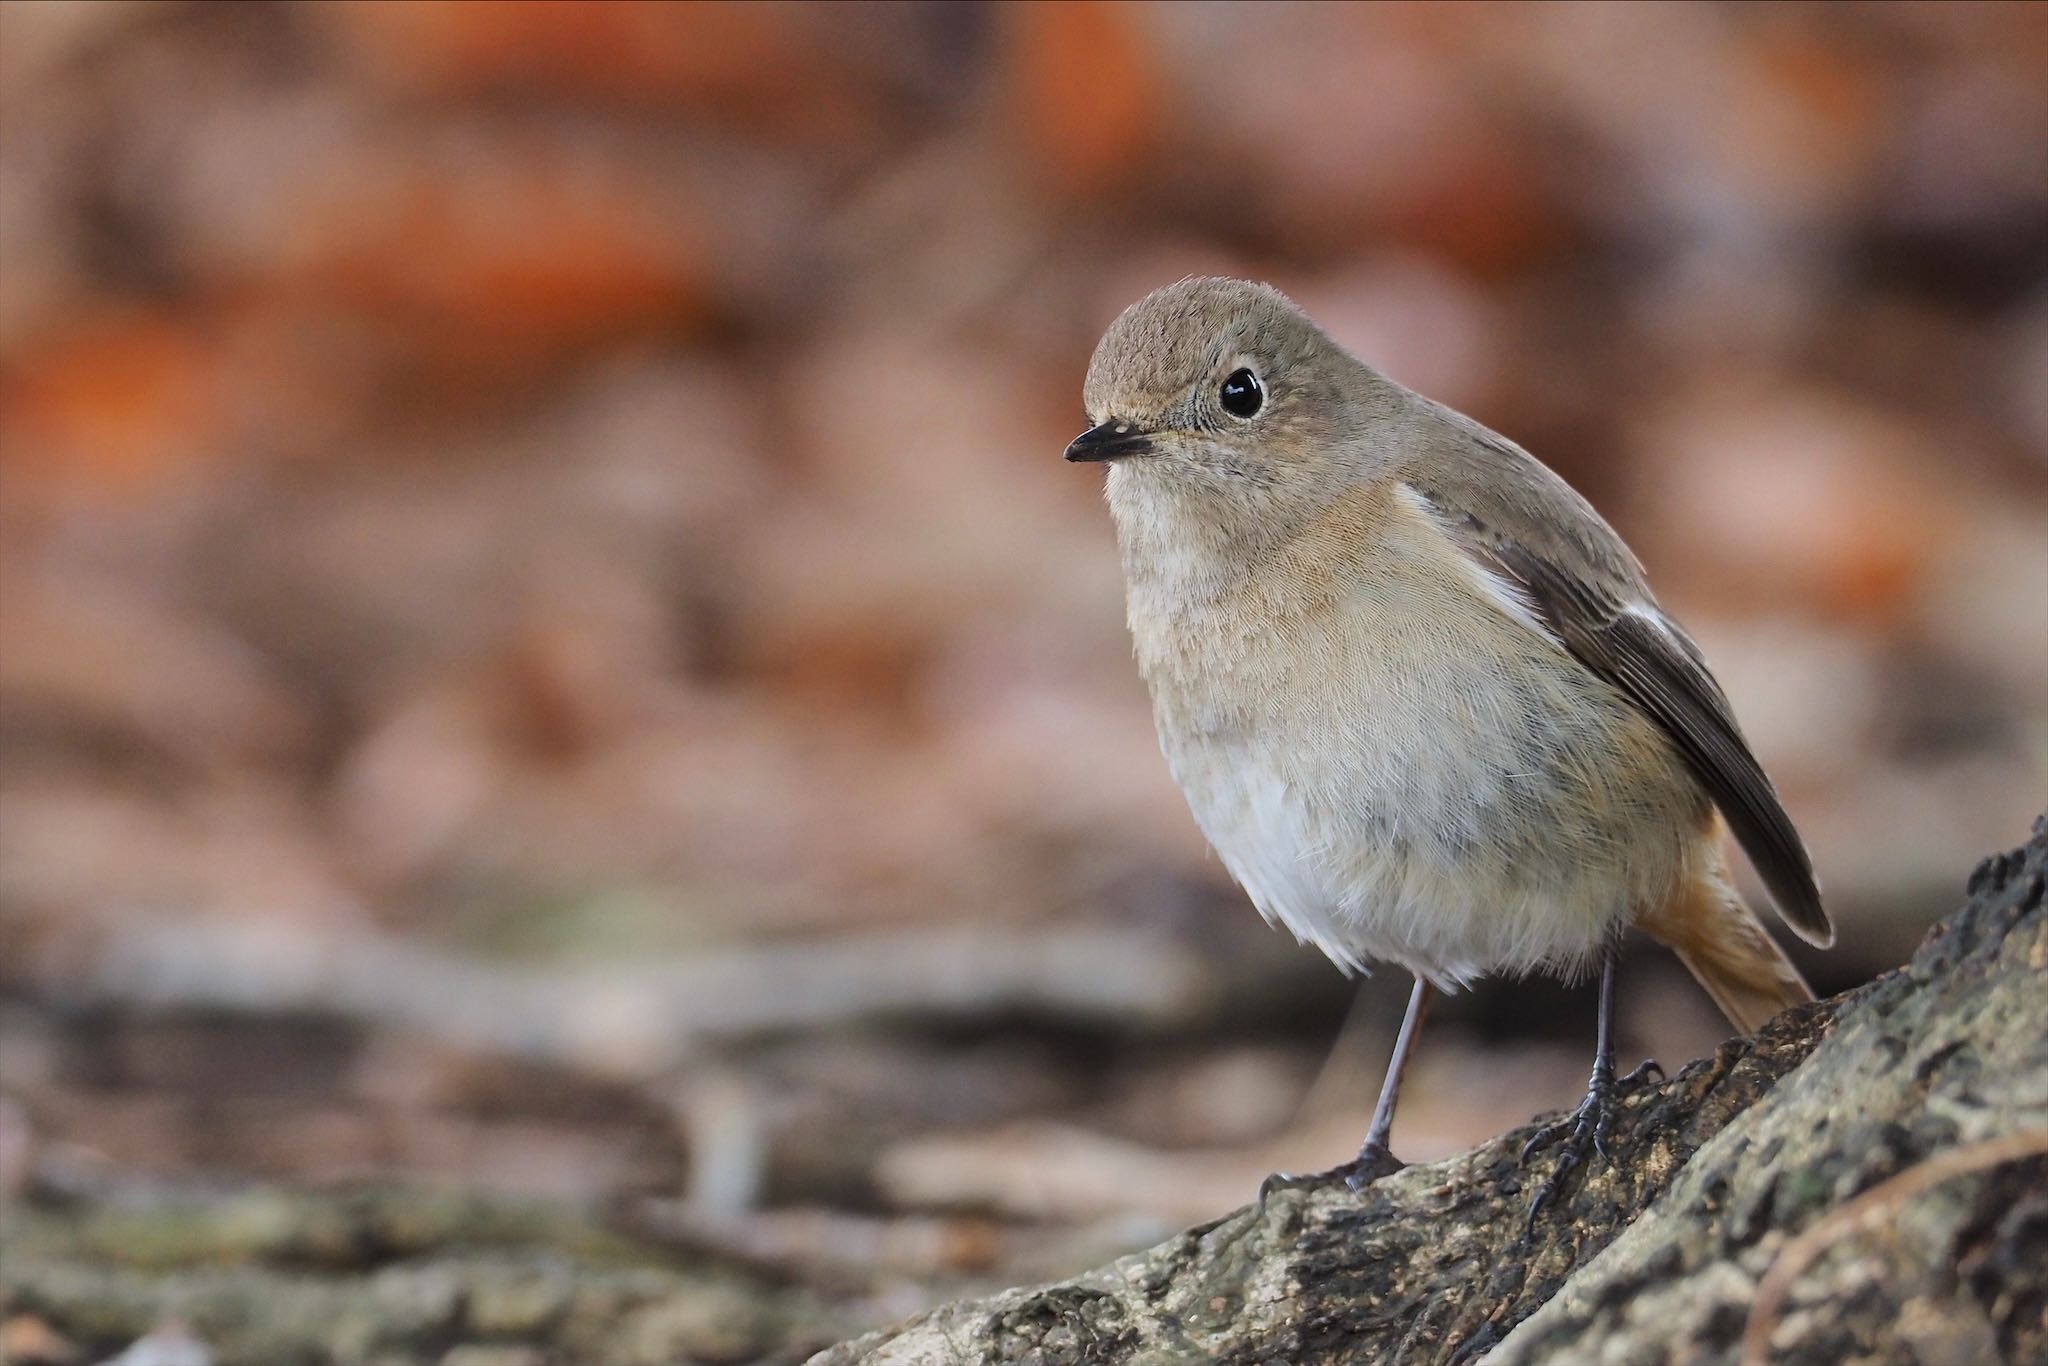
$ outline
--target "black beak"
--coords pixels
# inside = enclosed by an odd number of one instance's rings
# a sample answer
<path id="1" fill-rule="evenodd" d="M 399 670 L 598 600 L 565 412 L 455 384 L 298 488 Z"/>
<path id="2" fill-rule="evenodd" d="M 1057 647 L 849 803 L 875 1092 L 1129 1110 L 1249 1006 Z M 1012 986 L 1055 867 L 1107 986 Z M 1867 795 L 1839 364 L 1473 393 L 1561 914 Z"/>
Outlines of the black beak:
<path id="1" fill-rule="evenodd" d="M 1065 450 L 1065 458 L 1069 461 L 1108 461 L 1128 456 L 1148 454 L 1152 451 L 1150 435 L 1131 422 L 1113 418 L 1075 437 Z"/>

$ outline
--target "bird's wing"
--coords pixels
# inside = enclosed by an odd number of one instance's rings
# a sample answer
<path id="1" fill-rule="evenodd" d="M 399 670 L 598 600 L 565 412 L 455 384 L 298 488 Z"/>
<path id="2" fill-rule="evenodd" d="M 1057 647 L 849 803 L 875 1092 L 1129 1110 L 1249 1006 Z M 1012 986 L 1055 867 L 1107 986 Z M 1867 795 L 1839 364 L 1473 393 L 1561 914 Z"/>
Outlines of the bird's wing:
<path id="1" fill-rule="evenodd" d="M 1585 667 L 1620 690 L 1665 732 L 1723 815 L 1790 928 L 1809 942 L 1825 947 L 1834 937 L 1806 849 L 1738 727 L 1727 698 L 1710 672 L 1698 647 L 1655 603 L 1640 566 L 1619 537 L 1568 484 L 1520 448 L 1451 410 L 1430 403 L 1421 428 L 1406 445 L 1418 453 L 1400 471 L 1403 482 L 1421 496 L 1454 542 L 1486 569 L 1523 590 L 1542 625 Z"/>

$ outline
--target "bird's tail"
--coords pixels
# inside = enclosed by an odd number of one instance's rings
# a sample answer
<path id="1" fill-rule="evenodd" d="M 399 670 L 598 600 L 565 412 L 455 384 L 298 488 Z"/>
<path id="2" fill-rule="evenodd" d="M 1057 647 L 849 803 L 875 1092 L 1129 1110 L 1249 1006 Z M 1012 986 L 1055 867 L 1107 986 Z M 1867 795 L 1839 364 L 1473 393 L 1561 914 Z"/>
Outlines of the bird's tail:
<path id="1" fill-rule="evenodd" d="M 1672 949 L 1739 1032 L 1752 1033 L 1787 1008 L 1813 1000 L 1814 994 L 1799 972 L 1730 883 L 1718 855 L 1697 874 L 1685 882 L 1666 906 L 1642 918 L 1638 924 L 1651 936 Z"/>

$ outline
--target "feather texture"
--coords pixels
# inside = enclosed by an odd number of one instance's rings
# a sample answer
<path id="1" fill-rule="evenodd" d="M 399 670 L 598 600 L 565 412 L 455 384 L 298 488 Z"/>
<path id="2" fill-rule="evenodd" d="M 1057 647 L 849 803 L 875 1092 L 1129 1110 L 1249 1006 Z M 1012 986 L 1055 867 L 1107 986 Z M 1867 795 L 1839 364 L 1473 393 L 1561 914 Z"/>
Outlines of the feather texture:
<path id="1" fill-rule="evenodd" d="M 1403 472 L 1460 546 L 1488 571 L 1506 578 L 1525 594 L 1549 632 L 1590 671 L 1620 689 L 1665 732 L 1727 822 L 1786 923 L 1806 941 L 1826 947 L 1835 937 L 1808 854 L 1769 779 L 1744 739 L 1726 697 L 1694 643 L 1655 603 L 1639 566 L 1620 541 L 1574 491 L 1524 451 L 1460 416 L 1432 404 L 1451 438 L 1469 447 L 1467 457 Z M 1568 500 L 1576 535 L 1559 536 L 1559 503 Z"/>

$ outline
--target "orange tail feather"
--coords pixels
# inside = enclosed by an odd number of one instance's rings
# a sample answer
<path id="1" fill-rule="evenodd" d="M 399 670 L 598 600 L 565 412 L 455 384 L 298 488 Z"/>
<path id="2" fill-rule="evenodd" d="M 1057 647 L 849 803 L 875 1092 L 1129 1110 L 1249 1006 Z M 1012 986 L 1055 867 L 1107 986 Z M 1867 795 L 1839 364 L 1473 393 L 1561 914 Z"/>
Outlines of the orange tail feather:
<path id="1" fill-rule="evenodd" d="M 1669 903 L 1639 920 L 1640 928 L 1673 950 L 1738 1031 L 1751 1034 L 1788 1007 L 1814 1000 L 1813 992 L 1794 965 L 1729 882 L 1718 860 L 1682 887 Z"/>

